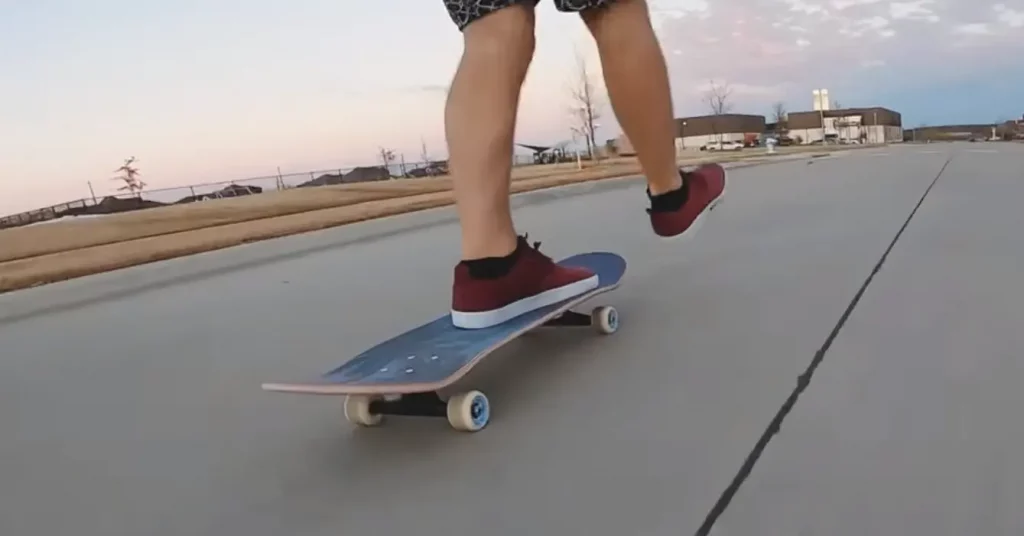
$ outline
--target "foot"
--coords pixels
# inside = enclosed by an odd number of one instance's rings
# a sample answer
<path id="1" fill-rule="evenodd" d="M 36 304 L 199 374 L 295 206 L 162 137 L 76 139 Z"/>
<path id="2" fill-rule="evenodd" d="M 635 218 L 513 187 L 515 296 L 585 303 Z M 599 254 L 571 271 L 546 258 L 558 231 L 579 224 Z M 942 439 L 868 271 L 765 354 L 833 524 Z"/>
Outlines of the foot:
<path id="1" fill-rule="evenodd" d="M 725 184 L 725 170 L 720 164 L 706 164 L 691 172 L 680 171 L 683 180 L 683 184 L 680 189 L 655 196 L 648 195 L 651 201 L 651 208 L 647 209 L 654 232 L 661 237 L 670 238 L 688 234 L 699 226 L 707 212 L 711 211 L 724 198 Z"/>
<path id="2" fill-rule="evenodd" d="M 539 242 L 531 246 L 524 236 L 518 238 L 516 250 L 508 257 L 490 258 L 460 262 L 454 269 L 453 299 L 451 312 L 453 324 L 457 327 L 467 329 L 480 329 L 497 325 L 539 308 L 577 296 L 598 286 L 599 278 L 595 273 L 585 269 L 560 266 L 539 251 Z"/>

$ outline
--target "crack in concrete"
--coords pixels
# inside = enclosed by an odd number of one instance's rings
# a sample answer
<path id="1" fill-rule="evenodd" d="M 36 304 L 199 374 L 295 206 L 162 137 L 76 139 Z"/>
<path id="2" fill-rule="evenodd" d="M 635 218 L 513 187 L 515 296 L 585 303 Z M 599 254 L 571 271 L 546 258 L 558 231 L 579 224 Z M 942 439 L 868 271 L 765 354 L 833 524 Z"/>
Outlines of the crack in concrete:
<path id="1" fill-rule="evenodd" d="M 922 195 L 846 308 L 820 348 L 816 352 L 807 368 L 798 377 L 796 386 L 770 422 L 730 483 L 717 500 L 696 532 L 696 536 L 708 536 L 715 524 L 728 507 L 739 489 L 749 476 L 764 450 L 773 437 L 778 434 L 782 424 L 810 383 L 814 373 L 875 277 L 880 271 L 894 247 L 937 182 L 953 159 L 950 155 Z"/>

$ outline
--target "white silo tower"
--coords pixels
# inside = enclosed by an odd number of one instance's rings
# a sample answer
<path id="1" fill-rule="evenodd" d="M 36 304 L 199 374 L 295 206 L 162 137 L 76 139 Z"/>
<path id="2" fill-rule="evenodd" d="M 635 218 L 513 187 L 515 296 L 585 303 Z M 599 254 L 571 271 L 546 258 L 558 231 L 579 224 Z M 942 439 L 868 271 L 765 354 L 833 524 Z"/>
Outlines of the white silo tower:
<path id="1" fill-rule="evenodd" d="M 816 89 L 812 90 L 813 104 L 813 111 L 819 111 L 830 110 L 831 106 L 828 89 L 823 88 L 821 89 Z"/>

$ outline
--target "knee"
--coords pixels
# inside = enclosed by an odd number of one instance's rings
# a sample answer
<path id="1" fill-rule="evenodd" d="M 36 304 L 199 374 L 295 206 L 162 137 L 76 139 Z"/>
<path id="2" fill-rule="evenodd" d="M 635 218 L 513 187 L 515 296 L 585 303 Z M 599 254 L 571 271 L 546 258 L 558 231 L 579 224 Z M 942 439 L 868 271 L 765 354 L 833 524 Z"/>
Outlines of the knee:
<path id="1" fill-rule="evenodd" d="M 488 64 L 503 70 L 511 68 L 521 79 L 525 77 L 534 53 L 535 42 L 533 10 L 517 5 L 487 15 L 469 25 L 464 32 L 465 47 L 463 59 Z"/>
<path id="2" fill-rule="evenodd" d="M 649 15 L 648 7 L 645 0 L 614 0 L 589 10 L 583 11 L 580 15 L 599 47 L 608 46 L 615 46 L 635 41 L 639 38 L 645 38 L 654 34 Z"/>

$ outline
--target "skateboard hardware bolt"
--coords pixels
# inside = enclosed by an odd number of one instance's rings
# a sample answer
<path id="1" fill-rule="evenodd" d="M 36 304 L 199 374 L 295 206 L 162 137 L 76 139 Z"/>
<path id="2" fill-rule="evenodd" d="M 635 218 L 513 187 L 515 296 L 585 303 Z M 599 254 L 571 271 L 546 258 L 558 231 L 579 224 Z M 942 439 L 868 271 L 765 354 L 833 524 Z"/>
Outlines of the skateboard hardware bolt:
<path id="1" fill-rule="evenodd" d="M 380 372 L 387 372 L 388 370 L 388 368 L 386 367 L 384 367 L 380 369 Z"/>
<path id="2" fill-rule="evenodd" d="M 413 372 L 413 370 L 412 368 L 408 368 L 404 370 L 408 374 Z"/>
<path id="3" fill-rule="evenodd" d="M 416 358 L 415 357 L 414 355 L 411 355 L 407 357 L 408 360 L 412 360 Z"/>
<path id="4" fill-rule="evenodd" d="M 431 358 L 431 360 L 437 360 L 438 358 L 438 356 L 437 355 L 433 355 Z"/>

